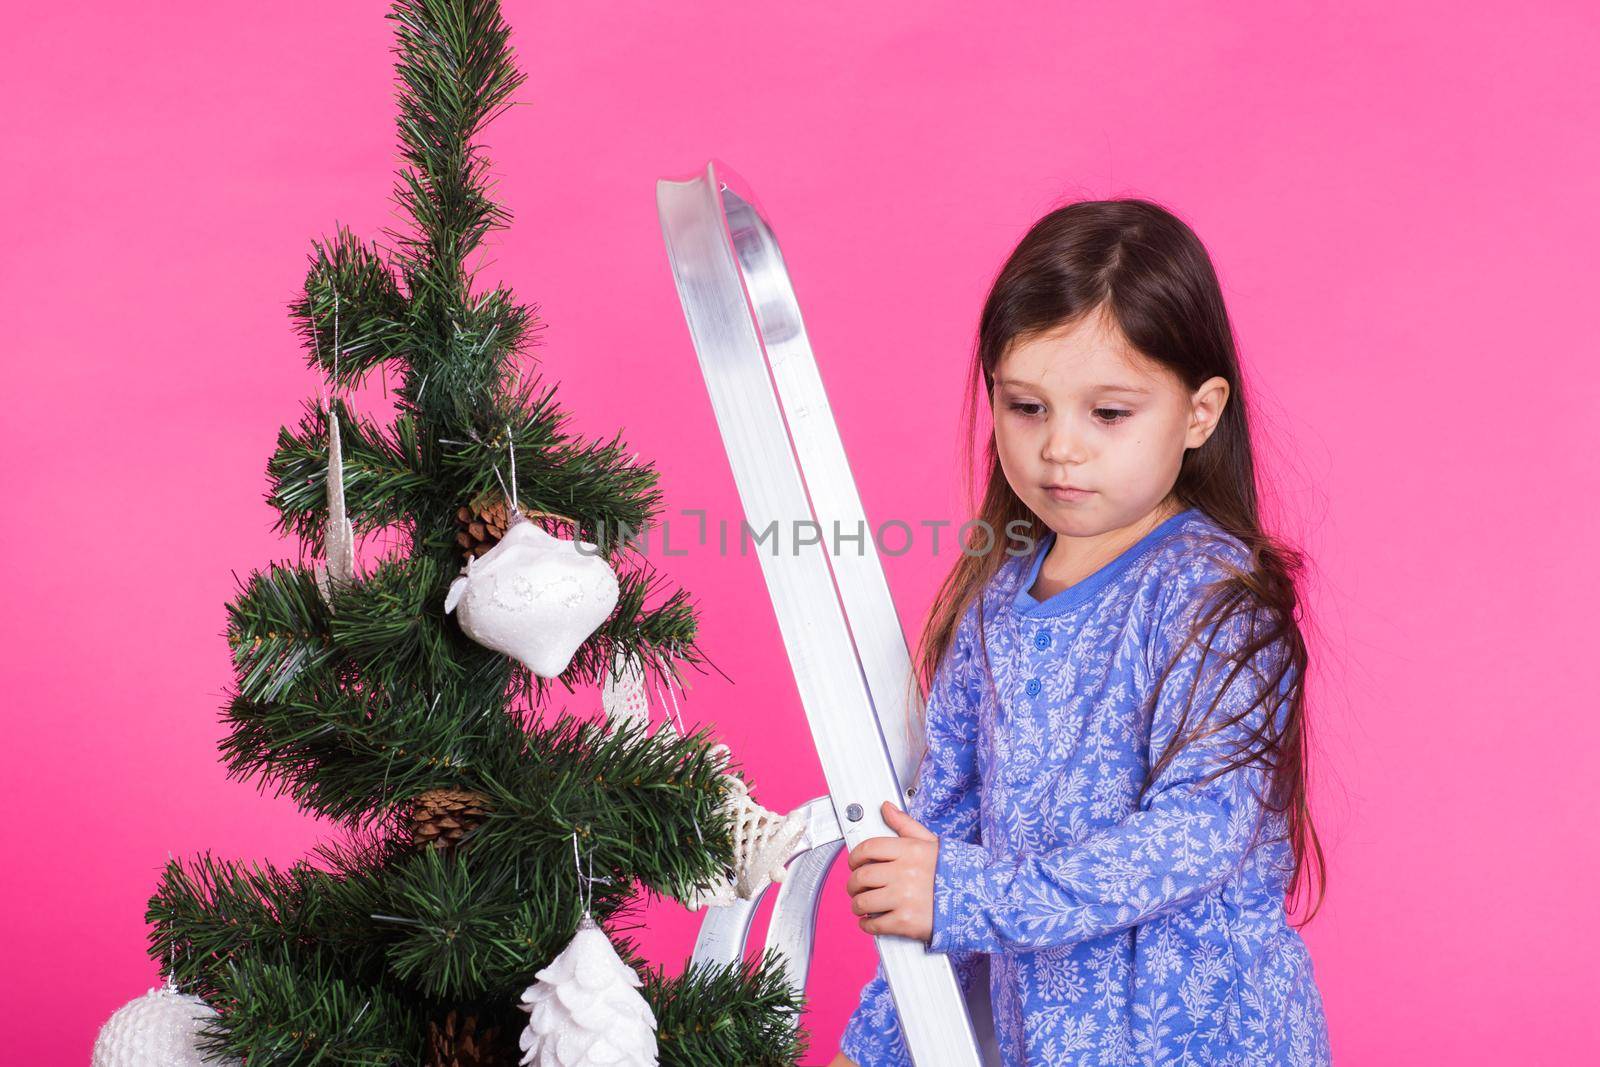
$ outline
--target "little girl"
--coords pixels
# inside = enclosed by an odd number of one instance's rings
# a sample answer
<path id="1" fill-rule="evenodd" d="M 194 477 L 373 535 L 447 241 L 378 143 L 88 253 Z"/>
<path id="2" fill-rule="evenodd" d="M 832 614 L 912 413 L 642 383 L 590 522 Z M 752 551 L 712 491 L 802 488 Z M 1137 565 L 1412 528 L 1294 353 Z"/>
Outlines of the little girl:
<path id="1" fill-rule="evenodd" d="M 907 814 L 885 803 L 884 816 L 898 837 L 866 840 L 850 852 L 848 892 L 863 931 L 914 937 L 950 957 L 965 990 L 987 980 L 995 1042 L 1004 1065 L 1327 1065 L 1330 1057 L 1322 1004 L 1305 944 L 1286 918 L 1286 901 L 1322 878 L 1321 851 L 1306 808 L 1305 647 L 1296 618 L 1300 554 L 1261 531 L 1246 401 L 1229 320 L 1209 256 L 1192 230 L 1168 212 L 1141 199 L 1073 203 L 1040 219 L 1008 259 L 984 306 L 968 396 L 975 397 L 980 374 L 994 418 L 979 525 L 936 600 L 919 655 L 927 736 Z M 845 1029 L 835 1067 L 910 1065 L 894 1003 L 880 967 Z"/>

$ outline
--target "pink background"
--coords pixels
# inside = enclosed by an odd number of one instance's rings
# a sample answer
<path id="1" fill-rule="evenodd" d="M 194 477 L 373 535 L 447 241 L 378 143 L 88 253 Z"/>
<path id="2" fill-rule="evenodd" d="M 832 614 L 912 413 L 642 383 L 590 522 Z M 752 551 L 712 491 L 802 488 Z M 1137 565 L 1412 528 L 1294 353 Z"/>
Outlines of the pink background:
<path id="1" fill-rule="evenodd" d="M 737 524 L 739 506 L 669 274 L 654 209 L 654 180 L 694 174 L 714 155 L 748 178 L 776 224 L 870 516 L 960 519 L 953 419 L 986 282 L 1030 222 L 1066 198 L 1148 195 L 1189 220 L 1212 250 L 1239 333 L 1280 530 L 1309 551 L 1319 814 L 1332 869 L 1326 912 L 1307 928 L 1339 1063 L 1568 1063 L 1595 1052 L 1596 858 L 1593 694 L 1578 672 L 1593 656 L 1597 385 L 1592 323 L 1597 17 L 1593 4 L 1013 5 L 979 16 L 972 4 L 757 5 L 508 3 L 527 84 L 487 138 L 514 228 L 495 237 L 479 276 L 542 306 L 542 365 L 582 433 L 623 438 L 662 469 L 667 502 Z M 271 533 L 264 470 L 277 430 L 315 390 L 286 318 L 314 238 L 341 221 L 368 238 L 397 221 L 389 196 L 396 162 L 385 3 L 37 5 L 9 21 L 3 257 L 9 387 L 4 450 L 6 731 L 0 789 L 7 845 L 3 936 L 10 1061 L 83 1064 L 100 1022 L 155 981 L 141 914 L 167 854 L 294 860 L 324 832 L 287 802 L 225 778 L 215 750 L 229 663 L 221 632 L 236 579 L 293 551 Z M 700 550 L 657 561 L 701 602 L 704 648 L 734 681 L 701 677 L 682 710 L 719 726 L 771 807 L 790 808 L 823 788 L 756 560 Z M 816 1062 L 826 1062 L 876 956 L 849 913 L 839 864 L 825 902 L 808 1017 Z M 915 634 L 950 552 L 934 557 L 925 539 L 885 565 L 908 631 Z M 667 904 L 653 909 L 650 946 L 675 968 L 688 956 L 698 918 Z"/>

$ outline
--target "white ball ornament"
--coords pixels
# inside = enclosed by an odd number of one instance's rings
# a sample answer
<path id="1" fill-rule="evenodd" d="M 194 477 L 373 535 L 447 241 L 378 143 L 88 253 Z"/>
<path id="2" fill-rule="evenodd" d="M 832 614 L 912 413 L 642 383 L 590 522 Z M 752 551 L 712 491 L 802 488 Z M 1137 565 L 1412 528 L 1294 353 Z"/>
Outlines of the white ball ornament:
<path id="1" fill-rule="evenodd" d="M 480 644 L 518 660 L 540 677 L 555 678 L 566 669 L 577 649 L 613 611 L 621 593 L 617 577 L 594 543 L 557 538 L 512 509 L 511 524 L 504 537 L 484 555 L 471 559 L 449 588 L 444 607 L 446 613 L 455 612 L 463 632 Z"/>
<path id="2" fill-rule="evenodd" d="M 168 983 L 129 1003 L 115 1012 L 101 1030 L 93 1048 L 92 1067 L 214 1067 L 221 1063 L 237 1065 L 239 1060 L 220 1061 L 206 1058 L 199 1051 L 196 1042 L 200 1027 L 218 1014 L 200 998 L 180 993 Z"/>
<path id="3" fill-rule="evenodd" d="M 523 1067 L 656 1067 L 659 1061 L 654 1012 L 638 990 L 643 980 L 621 960 L 603 929 L 586 912 L 572 941 L 550 964 L 536 972 L 537 981 L 523 992 L 520 1005 L 531 1017 L 520 1038 Z"/>

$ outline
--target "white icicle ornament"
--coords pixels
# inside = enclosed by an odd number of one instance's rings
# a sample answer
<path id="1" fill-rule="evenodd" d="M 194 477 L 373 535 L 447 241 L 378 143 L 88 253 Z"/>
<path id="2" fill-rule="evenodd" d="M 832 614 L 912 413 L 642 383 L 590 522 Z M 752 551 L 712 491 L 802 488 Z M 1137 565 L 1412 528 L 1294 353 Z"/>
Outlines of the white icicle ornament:
<path id="1" fill-rule="evenodd" d="M 620 959 L 605 932 L 586 911 L 573 940 L 550 964 L 536 972 L 537 981 L 523 992 L 520 1006 L 531 1016 L 519 1040 L 524 1067 L 656 1067 L 658 1060 L 655 1014 L 638 990 L 643 980 Z"/>
<path id="2" fill-rule="evenodd" d="M 197 1048 L 196 1038 L 201 1026 L 218 1014 L 200 998 L 180 993 L 168 983 L 132 1001 L 116 1011 L 99 1032 L 92 1054 L 92 1067 L 215 1067 L 218 1063 L 239 1064 L 238 1060 L 218 1061 L 205 1058 Z"/>
<path id="3" fill-rule="evenodd" d="M 345 508 L 342 462 L 342 444 L 338 417 L 330 407 L 328 412 L 329 428 L 329 453 L 326 486 L 328 516 L 324 548 L 326 562 L 315 564 L 314 575 L 319 591 L 331 610 L 335 592 L 351 584 L 355 571 L 354 530 Z"/>
<path id="4" fill-rule="evenodd" d="M 555 678 L 564 671 L 579 647 L 615 609 L 621 591 L 615 573 L 593 543 L 556 538 L 512 509 L 511 525 L 501 540 L 483 556 L 470 559 L 448 591 L 444 606 L 446 614 L 455 611 L 463 632 L 479 643 L 518 660 L 540 677 Z"/>

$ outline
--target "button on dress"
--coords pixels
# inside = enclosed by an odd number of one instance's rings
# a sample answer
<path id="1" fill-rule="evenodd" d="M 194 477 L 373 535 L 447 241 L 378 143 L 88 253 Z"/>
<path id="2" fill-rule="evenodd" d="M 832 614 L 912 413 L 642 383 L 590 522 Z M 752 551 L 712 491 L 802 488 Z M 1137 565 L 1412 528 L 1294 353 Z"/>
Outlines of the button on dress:
<path id="1" fill-rule="evenodd" d="M 959 622 L 954 646 L 937 669 L 926 708 L 929 737 L 907 809 L 940 838 L 929 951 L 948 953 L 964 989 L 987 976 L 996 1042 L 1006 1067 L 1160 1065 L 1328 1065 L 1330 1058 L 1323 1008 L 1306 945 L 1285 918 L 1284 897 L 1293 863 L 1284 817 L 1262 808 L 1267 776 L 1260 768 L 1235 769 L 1208 780 L 1237 740 L 1279 700 L 1269 699 L 1238 726 L 1186 747 L 1139 797 L 1149 769 L 1174 734 L 1192 694 L 1191 716 L 1201 716 L 1221 691 L 1216 717 L 1243 710 L 1260 694 L 1285 650 L 1270 644 L 1242 671 L 1218 653 L 1248 638 L 1245 614 L 1210 623 L 1157 690 L 1158 676 L 1194 623 L 1209 584 L 1250 563 L 1248 548 L 1196 507 L 1170 517 L 1096 572 L 1041 602 L 1029 594 L 1056 535 L 1005 562 Z M 910 1067 L 896 1009 L 881 967 L 865 987 L 841 1039 L 841 1050 L 861 1067 Z M 1207 635 L 1214 651 L 1201 662 Z"/>

